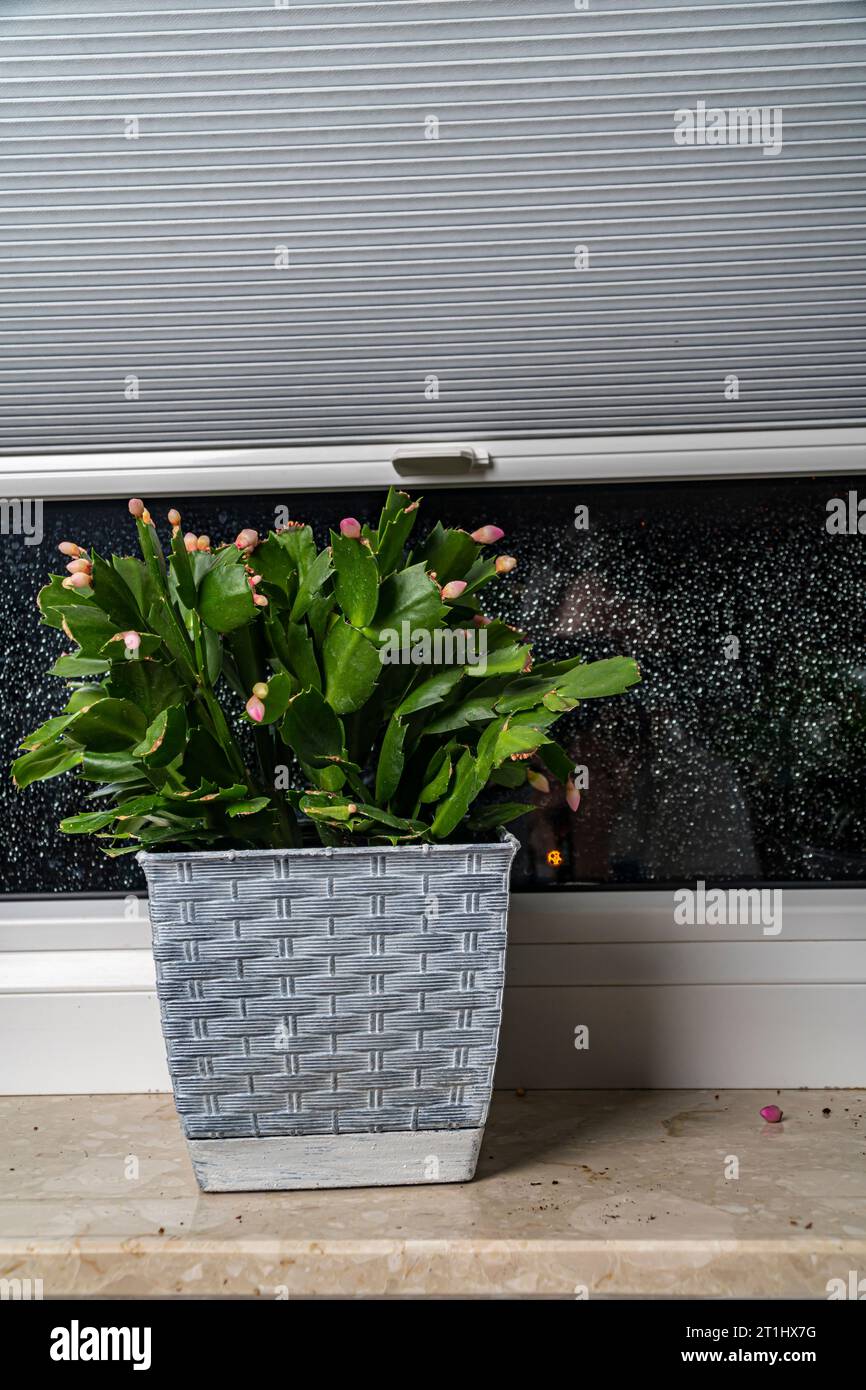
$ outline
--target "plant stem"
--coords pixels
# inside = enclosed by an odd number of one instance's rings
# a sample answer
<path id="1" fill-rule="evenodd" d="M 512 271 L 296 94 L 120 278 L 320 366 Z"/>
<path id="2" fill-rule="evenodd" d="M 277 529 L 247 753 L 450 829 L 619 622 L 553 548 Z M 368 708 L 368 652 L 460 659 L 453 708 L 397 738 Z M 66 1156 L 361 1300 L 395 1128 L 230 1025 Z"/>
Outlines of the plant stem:
<path id="1" fill-rule="evenodd" d="M 220 704 L 210 683 L 203 649 L 201 631 L 201 621 L 197 612 L 192 612 L 193 634 L 197 671 L 198 696 L 204 705 L 210 720 L 213 733 L 231 761 L 235 771 L 241 778 L 252 794 L 256 790 Z"/>
<path id="2" fill-rule="evenodd" d="M 274 847 L 300 847 L 301 839 L 295 815 L 282 790 L 276 786 L 276 764 L 272 727 L 253 726 L 253 739 L 262 779 L 262 790 L 270 796 L 277 816 L 278 826 L 273 835 Z M 258 680 L 267 680 L 269 676 L 266 658 L 266 649 L 251 629 L 247 627 L 234 630 L 229 645 L 242 686 L 248 692 Z M 271 633 L 265 632 L 268 646 L 272 649 Z"/>

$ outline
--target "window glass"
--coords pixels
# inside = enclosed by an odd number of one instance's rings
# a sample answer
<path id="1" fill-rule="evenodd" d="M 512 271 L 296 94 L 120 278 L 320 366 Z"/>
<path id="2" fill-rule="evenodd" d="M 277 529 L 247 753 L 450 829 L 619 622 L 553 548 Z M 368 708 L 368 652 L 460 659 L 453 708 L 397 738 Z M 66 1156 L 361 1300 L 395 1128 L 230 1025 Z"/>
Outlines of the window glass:
<path id="1" fill-rule="evenodd" d="M 591 659 L 624 652 L 639 659 L 644 684 L 620 698 L 585 704 L 562 720 L 557 734 L 587 782 L 577 814 L 569 811 L 560 785 L 530 795 L 540 809 L 513 824 L 524 846 L 515 867 L 515 887 L 527 889 L 676 884 L 702 878 L 718 882 L 851 883 L 866 880 L 866 536 L 856 532 L 858 498 L 863 498 L 866 531 L 866 478 L 820 478 L 430 490 L 422 505 L 419 531 L 436 520 L 469 528 L 494 521 L 507 532 L 501 548 L 519 558 L 519 567 L 488 592 L 487 609 L 527 630 L 540 660 L 580 653 Z M 68 538 L 105 552 L 133 550 L 134 533 L 123 501 L 45 502 L 41 545 L 10 533 L 0 539 L 0 740 L 7 769 L 18 739 L 64 703 L 63 684 L 44 674 L 64 642 L 57 632 L 39 625 L 33 601 L 47 571 L 63 568 L 55 545 Z M 6 893 L 127 891 L 144 885 L 134 860 L 107 861 L 85 837 L 63 837 L 56 822 L 83 804 L 82 788 L 66 777 L 15 792 L 7 774 L 0 782 L 0 860 Z M 340 516 L 375 517 L 381 493 L 147 500 L 156 518 L 179 504 L 186 526 L 217 538 L 233 537 L 243 524 L 268 529 L 279 503 L 313 526 L 320 544 Z"/>

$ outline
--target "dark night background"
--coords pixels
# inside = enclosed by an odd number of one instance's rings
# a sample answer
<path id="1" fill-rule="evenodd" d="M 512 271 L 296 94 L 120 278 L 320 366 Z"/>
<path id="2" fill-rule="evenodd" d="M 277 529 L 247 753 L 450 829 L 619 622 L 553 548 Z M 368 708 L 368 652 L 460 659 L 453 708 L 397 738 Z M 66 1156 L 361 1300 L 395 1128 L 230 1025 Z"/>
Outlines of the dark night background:
<path id="1" fill-rule="evenodd" d="M 590 783 L 576 816 L 569 811 L 558 783 L 549 795 L 531 794 L 541 810 L 511 826 L 524 844 L 513 875 L 517 889 L 584 884 L 663 886 L 705 878 L 717 883 L 863 881 L 866 866 L 866 536 L 830 536 L 825 527 L 827 501 L 853 489 L 866 498 L 866 478 L 815 479 L 428 490 L 416 529 L 421 535 L 437 520 L 469 528 L 494 521 L 507 531 L 498 551 L 519 557 L 518 569 L 485 592 L 487 610 L 523 627 L 533 641 L 537 659 L 580 653 L 589 659 L 620 653 L 638 658 L 644 684 L 619 699 L 586 703 L 560 723 L 555 735 L 589 771 Z M 16 535 L 0 538 L 0 748 L 7 769 L 19 739 L 65 703 L 64 683 L 43 673 L 66 644 L 56 631 L 39 625 L 34 599 L 48 572 L 64 569 L 55 547 L 62 539 L 133 554 L 136 540 L 124 500 L 45 503 L 43 544 L 28 546 Z M 143 890 L 143 878 L 129 857 L 109 862 L 84 837 L 64 838 L 56 828 L 60 818 L 83 805 L 83 790 L 68 776 L 16 793 L 7 774 L 0 781 L 0 873 L 6 893 Z M 374 520 L 383 494 L 374 492 L 146 499 L 163 535 L 168 506 L 179 505 L 186 529 L 228 540 L 245 524 L 266 532 L 280 503 L 314 528 L 319 545 L 342 515 Z M 574 511 L 589 506 L 589 530 L 575 530 Z M 732 635 L 740 642 L 738 659 L 725 657 L 725 640 Z M 559 868 L 546 862 L 554 848 L 563 856 Z"/>

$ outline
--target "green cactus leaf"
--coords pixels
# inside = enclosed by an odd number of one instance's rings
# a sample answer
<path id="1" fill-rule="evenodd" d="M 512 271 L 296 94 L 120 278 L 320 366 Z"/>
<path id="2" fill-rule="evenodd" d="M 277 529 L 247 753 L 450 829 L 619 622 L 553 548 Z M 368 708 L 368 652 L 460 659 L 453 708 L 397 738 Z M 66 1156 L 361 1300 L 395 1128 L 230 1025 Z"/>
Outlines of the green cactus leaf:
<path id="1" fill-rule="evenodd" d="M 370 545 L 365 541 L 347 537 L 331 532 L 331 543 L 335 581 L 335 593 L 338 604 L 349 624 L 362 629 L 370 623 L 376 611 L 379 595 L 379 570 Z"/>
<path id="2" fill-rule="evenodd" d="M 281 734 L 284 741 L 295 751 L 302 762 L 312 767 L 346 756 L 345 739 L 342 724 L 333 709 L 318 691 L 309 688 L 292 697 L 288 704 L 281 726 Z"/>
<path id="3" fill-rule="evenodd" d="M 301 576 L 296 597 L 291 608 L 290 618 L 292 622 L 298 622 L 308 611 L 332 572 L 332 562 L 330 552 L 326 549 L 319 553 Z"/>
<path id="4" fill-rule="evenodd" d="M 398 707 L 396 713 L 402 717 L 437 704 L 458 684 L 464 673 L 464 667 L 451 666 L 442 668 L 416 686 L 404 699 Z"/>
<path id="5" fill-rule="evenodd" d="M 425 777 L 425 782 L 419 797 L 419 802 L 423 804 L 435 803 L 445 795 L 450 782 L 452 771 L 450 747 L 446 746 L 437 750 L 430 762 Z"/>
<path id="6" fill-rule="evenodd" d="M 82 761 L 82 750 L 57 742 L 51 742 L 21 756 L 12 762 L 12 777 L 17 788 L 22 789 L 35 782 L 49 779 L 62 774 L 76 767 Z"/>
<path id="7" fill-rule="evenodd" d="M 323 659 L 325 683 L 325 698 L 337 714 L 354 712 L 362 707 L 370 697 L 382 670 L 379 650 L 360 632 L 339 618 L 330 628 L 323 647 Z"/>
<path id="8" fill-rule="evenodd" d="M 57 611 L 75 605 L 90 607 L 94 606 L 95 601 L 91 590 L 67 589 L 63 587 L 63 580 L 68 576 L 51 575 L 48 583 L 40 589 L 37 595 L 37 604 L 45 624 L 58 629 L 62 628 L 63 615 Z"/>
<path id="9" fill-rule="evenodd" d="M 147 767 L 164 767 L 175 761 L 185 749 L 187 733 L 187 721 L 184 709 L 179 705 L 173 705 L 161 711 L 148 727 L 143 740 L 132 751 L 133 757 L 140 758 Z"/>
<path id="10" fill-rule="evenodd" d="M 388 723 L 380 752 L 376 771 L 375 794 L 377 802 L 384 804 L 388 802 L 398 787 L 405 762 L 404 746 L 408 730 L 407 726 L 396 713 Z"/>
<path id="11" fill-rule="evenodd" d="M 477 830 L 482 829 L 495 828 L 533 811 L 538 808 L 529 803 L 504 802 L 494 804 L 470 815 L 468 822 L 470 828 Z"/>
<path id="12" fill-rule="evenodd" d="M 416 554 L 417 559 L 422 560 L 426 569 L 435 572 L 437 584 L 442 585 L 454 579 L 465 580 L 478 555 L 481 548 L 464 529 L 444 529 L 438 522 Z"/>
<path id="13" fill-rule="evenodd" d="M 256 615 L 256 608 L 248 577 L 239 551 L 232 547 L 225 553 L 227 558 L 215 564 L 202 579 L 197 598 L 197 609 L 202 621 L 216 632 L 227 633 L 250 622 Z"/>
<path id="14" fill-rule="evenodd" d="M 144 738 L 147 728 L 145 716 L 140 707 L 130 700 L 114 698 L 104 698 L 75 716 L 67 731 L 67 735 L 77 744 L 92 751 L 106 753 L 130 749 Z"/>
<path id="15" fill-rule="evenodd" d="M 415 564 L 404 570 L 394 573 L 382 583 L 376 612 L 366 634 L 372 640 L 381 644 L 389 640 L 388 634 L 395 633 L 401 642 L 404 630 L 410 632 L 420 629 L 430 631 L 442 624 L 449 610 L 442 604 L 437 584 L 428 577 L 424 564 Z"/>
<path id="16" fill-rule="evenodd" d="M 479 789 L 478 773 L 475 759 L 466 748 L 457 763 L 452 791 L 440 802 L 431 827 L 431 835 L 437 839 L 443 839 L 451 834 L 466 814 Z"/>

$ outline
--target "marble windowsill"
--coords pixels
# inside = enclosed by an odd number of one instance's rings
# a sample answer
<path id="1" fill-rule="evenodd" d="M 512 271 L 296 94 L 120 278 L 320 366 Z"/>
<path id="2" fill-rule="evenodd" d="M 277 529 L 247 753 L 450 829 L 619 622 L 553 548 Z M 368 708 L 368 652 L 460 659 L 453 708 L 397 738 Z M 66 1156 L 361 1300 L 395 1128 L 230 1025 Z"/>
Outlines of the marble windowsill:
<path id="1" fill-rule="evenodd" d="M 730 1092 L 569 1092 L 497 1093 L 475 1181 L 466 1185 L 271 1194 L 199 1194 L 170 1098 L 152 1095 L 0 1098 L 0 1276 L 42 1279 L 44 1298 L 55 1296 L 545 1295 L 791 1296 L 825 1298 L 828 1279 L 866 1276 L 866 1094 L 854 1091 Z M 758 1109 L 772 1100 L 786 1112 L 782 1125 L 765 1125 Z M 725 1177 L 735 1158 L 740 1177 Z"/>

